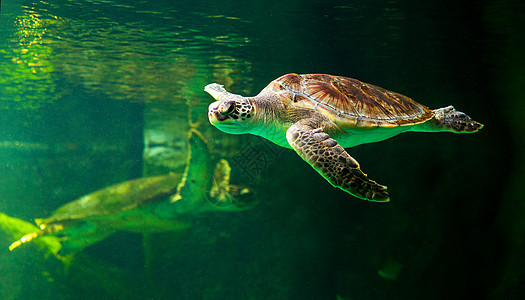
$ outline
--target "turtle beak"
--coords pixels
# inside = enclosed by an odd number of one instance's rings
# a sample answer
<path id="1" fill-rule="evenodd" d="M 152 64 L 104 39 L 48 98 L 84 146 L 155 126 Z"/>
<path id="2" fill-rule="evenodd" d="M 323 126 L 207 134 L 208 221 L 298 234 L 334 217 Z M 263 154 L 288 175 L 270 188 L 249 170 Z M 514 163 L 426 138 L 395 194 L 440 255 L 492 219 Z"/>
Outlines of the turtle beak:
<path id="1" fill-rule="evenodd" d="M 229 118 L 226 113 L 230 108 L 229 108 L 231 105 L 225 108 L 224 107 L 223 102 L 225 101 L 215 101 L 209 105 L 208 114 L 209 120 L 212 125 L 214 125 L 218 123 L 228 119 Z"/>
<path id="2" fill-rule="evenodd" d="M 212 125 L 214 125 L 220 122 L 230 119 L 229 115 L 235 111 L 235 101 L 231 101 L 224 100 L 220 101 L 216 101 L 212 103 L 209 105 L 208 114 L 209 120 Z"/>

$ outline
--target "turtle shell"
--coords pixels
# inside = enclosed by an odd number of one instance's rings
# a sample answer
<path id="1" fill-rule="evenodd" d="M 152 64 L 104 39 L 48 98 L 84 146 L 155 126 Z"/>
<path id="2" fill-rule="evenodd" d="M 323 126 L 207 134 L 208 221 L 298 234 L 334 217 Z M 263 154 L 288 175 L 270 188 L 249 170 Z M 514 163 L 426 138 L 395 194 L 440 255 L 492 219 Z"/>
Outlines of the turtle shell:
<path id="1" fill-rule="evenodd" d="M 399 93 L 392 92 L 380 87 L 365 83 L 355 79 L 345 77 L 322 74 L 308 74 L 304 75 L 292 74 L 287 74 L 273 81 L 270 85 L 271 90 L 290 102 L 296 107 L 309 108 L 318 111 L 329 118 L 343 128 L 366 127 L 384 127 L 407 126 L 422 123 L 432 118 L 434 114 L 432 110 Z"/>
<path id="2" fill-rule="evenodd" d="M 119 183 L 86 195 L 57 209 L 49 218 L 35 220 L 38 225 L 71 220 L 80 220 L 92 217 L 109 220 L 113 218 L 118 218 L 120 213 L 133 210 L 153 202 L 160 201 L 175 193 L 177 187 L 182 175 L 176 174 L 162 176 L 141 178 Z"/>

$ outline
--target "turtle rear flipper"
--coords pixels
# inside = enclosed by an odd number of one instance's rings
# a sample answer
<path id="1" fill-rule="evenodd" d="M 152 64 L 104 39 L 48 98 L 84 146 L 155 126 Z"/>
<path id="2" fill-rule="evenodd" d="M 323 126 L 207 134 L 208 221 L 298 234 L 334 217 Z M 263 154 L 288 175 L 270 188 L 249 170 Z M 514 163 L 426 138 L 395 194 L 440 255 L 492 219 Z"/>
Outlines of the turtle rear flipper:
<path id="1" fill-rule="evenodd" d="M 381 185 L 370 179 L 361 171 L 358 163 L 333 139 L 320 128 L 314 129 L 307 125 L 302 124 L 299 122 L 290 127 L 287 132 L 286 136 L 289 143 L 296 152 L 318 172 L 334 186 L 339 188 L 359 198 L 371 201 L 382 202 L 386 202 L 390 200 L 385 186 Z"/>
<path id="2" fill-rule="evenodd" d="M 434 118 L 429 121 L 428 123 L 424 123 L 419 126 L 424 130 L 418 130 L 418 127 L 414 128 L 414 131 L 447 131 L 457 133 L 473 133 L 478 131 L 483 128 L 483 124 L 476 121 L 464 113 L 457 110 L 452 106 L 442 108 L 434 110 Z"/>

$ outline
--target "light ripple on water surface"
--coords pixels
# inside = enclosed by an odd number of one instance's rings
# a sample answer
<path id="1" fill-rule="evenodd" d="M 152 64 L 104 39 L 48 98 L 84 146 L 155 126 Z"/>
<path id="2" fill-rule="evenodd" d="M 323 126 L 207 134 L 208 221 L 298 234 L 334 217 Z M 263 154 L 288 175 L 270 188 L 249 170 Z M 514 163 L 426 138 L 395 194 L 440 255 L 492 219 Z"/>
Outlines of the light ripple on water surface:
<path id="1" fill-rule="evenodd" d="M 133 5 L 122 5 L 113 1 L 94 1 L 64 1 L 51 4 L 43 2 L 25 8 L 24 15 L 17 17 L 18 29 L 10 39 L 5 54 L 11 58 L 11 62 L 1 62 L 3 71 L 10 74 L 0 81 L 0 85 L 16 82 L 22 83 L 11 92 L 19 96 L 7 95 L 4 100 L 15 99 L 25 103 L 25 107 L 40 107 L 40 101 L 54 101 L 48 96 L 56 93 L 54 74 L 94 91 L 102 92 L 114 98 L 138 101 L 181 101 L 199 85 L 211 80 L 224 82 L 232 82 L 228 74 L 245 71 L 249 64 L 239 57 L 243 47 L 250 46 L 250 39 L 237 30 L 242 20 L 235 17 L 183 11 L 172 8 L 149 7 L 146 2 Z M 32 85 L 36 81 L 23 78 L 12 80 L 15 75 L 27 74 L 40 78 L 38 87 Z M 22 99 L 26 90 L 43 90 L 32 99 Z M 211 79 L 209 73 L 219 77 Z M 24 54 L 20 52 L 20 48 L 26 49 Z M 48 81 L 42 85 L 42 80 Z"/>

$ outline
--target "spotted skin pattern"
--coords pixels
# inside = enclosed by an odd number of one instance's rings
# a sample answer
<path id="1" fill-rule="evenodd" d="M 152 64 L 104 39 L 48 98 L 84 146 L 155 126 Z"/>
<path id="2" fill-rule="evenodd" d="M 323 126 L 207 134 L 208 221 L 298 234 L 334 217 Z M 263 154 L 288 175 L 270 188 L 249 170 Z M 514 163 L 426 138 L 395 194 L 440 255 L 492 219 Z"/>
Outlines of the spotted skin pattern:
<path id="1" fill-rule="evenodd" d="M 210 110 L 208 114 L 213 114 L 217 113 L 218 119 L 221 120 L 226 119 L 229 117 L 235 120 L 245 121 L 253 116 L 253 105 L 248 101 L 224 101 L 219 104 L 215 110 Z"/>
<path id="2" fill-rule="evenodd" d="M 252 114 L 253 108 L 253 106 L 247 101 L 243 101 L 245 102 L 241 102 L 236 105 L 235 112 L 237 112 L 237 114 L 232 114 L 232 117 L 235 119 L 239 118 L 240 120 L 244 121 L 252 117 L 253 113 Z"/>
<path id="3" fill-rule="evenodd" d="M 291 126 L 287 133 L 287 140 L 294 150 L 318 172 L 334 186 L 346 191 L 359 198 L 379 202 L 386 202 L 390 200 L 385 186 L 381 185 L 370 179 L 361 170 L 358 162 L 349 155 L 334 139 L 330 138 L 328 134 L 324 133 L 322 128 L 310 129 L 304 125 L 295 124 Z"/>

